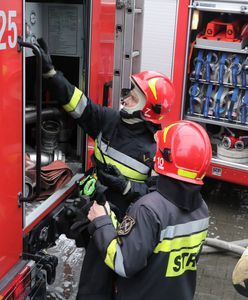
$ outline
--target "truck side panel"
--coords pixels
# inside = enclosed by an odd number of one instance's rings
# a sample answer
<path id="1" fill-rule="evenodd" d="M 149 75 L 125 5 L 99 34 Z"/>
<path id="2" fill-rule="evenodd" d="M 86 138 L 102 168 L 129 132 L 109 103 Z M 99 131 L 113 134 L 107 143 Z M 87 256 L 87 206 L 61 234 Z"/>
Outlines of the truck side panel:
<path id="1" fill-rule="evenodd" d="M 22 54 L 17 52 L 17 36 L 22 34 L 22 1 L 10 0 L 1 1 L 0 20 L 0 97 L 1 101 L 0 106 L 0 163 L 1 177 L 0 200 L 0 239 L 1 243 L 0 252 L 0 279 L 19 260 L 22 249 L 22 211 L 18 204 L 18 193 L 22 191 L 22 69 Z"/>
<path id="2" fill-rule="evenodd" d="M 105 82 L 112 80 L 113 70 L 114 49 L 115 7 L 115 0 L 104 2 L 98 0 L 96 1 L 92 1 L 92 11 L 91 38 L 91 42 L 90 49 L 91 47 L 90 62 L 90 90 L 89 95 L 92 99 L 102 105 L 103 88 Z"/>
<path id="3" fill-rule="evenodd" d="M 89 78 L 89 97 L 94 101 L 102 105 L 103 95 L 103 90 L 104 84 L 112 80 L 113 72 L 114 50 L 115 14 L 115 9 L 116 1 L 114 0 L 104 2 L 97 0 L 92 1 L 92 12 L 91 35 L 90 51 Z M 88 141 L 87 168 L 91 167 L 91 162 L 90 158 L 93 152 L 94 144 L 93 140 L 89 138 Z M 109 95 L 111 94 L 109 91 Z"/>

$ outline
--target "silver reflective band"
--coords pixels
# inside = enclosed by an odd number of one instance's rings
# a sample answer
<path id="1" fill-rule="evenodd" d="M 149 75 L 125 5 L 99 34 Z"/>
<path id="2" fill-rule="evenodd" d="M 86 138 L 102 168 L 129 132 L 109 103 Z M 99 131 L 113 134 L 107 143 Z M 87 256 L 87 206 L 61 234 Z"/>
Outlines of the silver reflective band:
<path id="1" fill-rule="evenodd" d="M 98 139 L 98 146 L 102 153 L 113 159 L 118 162 L 139 172 L 142 174 L 148 174 L 150 170 L 150 168 L 144 164 L 120 152 L 109 146 L 101 140 L 101 134 L 99 134 Z"/>
<path id="2" fill-rule="evenodd" d="M 115 272 L 119 275 L 123 277 L 127 277 L 125 271 L 124 266 L 124 262 L 123 257 L 120 246 L 117 244 L 116 248 L 117 252 L 116 250 L 115 265 Z"/>
<path id="3" fill-rule="evenodd" d="M 81 97 L 81 98 L 76 107 L 73 111 L 69 112 L 70 115 L 75 119 L 77 119 L 81 117 L 87 105 L 87 99 L 85 95 L 83 93 Z"/>
<path id="4" fill-rule="evenodd" d="M 161 231 L 160 237 L 160 241 L 161 241 L 167 238 L 167 239 L 172 238 L 179 236 L 189 235 L 190 234 L 202 231 L 207 229 L 209 224 L 209 218 L 204 218 L 204 219 L 193 221 L 183 224 L 181 224 L 173 226 L 169 226 L 165 229 Z"/>

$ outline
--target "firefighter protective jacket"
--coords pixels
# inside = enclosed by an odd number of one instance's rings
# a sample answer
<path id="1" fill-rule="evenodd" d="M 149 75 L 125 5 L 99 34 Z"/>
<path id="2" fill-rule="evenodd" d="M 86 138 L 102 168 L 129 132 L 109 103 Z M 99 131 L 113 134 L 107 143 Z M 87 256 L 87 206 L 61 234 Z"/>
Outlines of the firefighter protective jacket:
<path id="1" fill-rule="evenodd" d="M 109 216 L 98 217 L 91 223 L 90 228 L 93 238 L 107 265 L 119 275 L 116 284 L 117 295 L 115 299 L 122 300 L 167 300 L 192 300 L 195 292 L 197 263 L 202 244 L 206 237 L 209 219 L 208 214 L 208 209 L 199 192 L 199 186 L 187 183 L 180 185 L 177 181 L 160 175 L 157 190 L 146 195 L 130 206 L 123 221 L 116 231 Z M 168 194 L 169 199 L 165 198 L 167 188 L 174 188 Z M 171 196 L 177 197 L 172 200 Z"/>
<path id="2" fill-rule="evenodd" d="M 94 161 L 98 167 L 104 165 L 105 162 L 116 166 L 119 170 L 127 179 L 131 181 L 131 191 L 125 196 L 113 191 L 106 193 L 107 199 L 114 204 L 125 213 L 130 201 L 147 193 L 148 189 L 144 182 L 150 174 L 156 147 L 152 132 L 148 130 L 144 122 L 130 125 L 124 122 L 120 116 L 120 113 L 109 108 L 98 105 L 93 102 L 88 98 L 78 89 L 66 80 L 62 73 L 58 73 L 48 81 L 53 97 L 60 100 L 65 110 L 71 115 L 90 137 L 92 137 L 95 141 L 94 155 L 95 157 Z"/>

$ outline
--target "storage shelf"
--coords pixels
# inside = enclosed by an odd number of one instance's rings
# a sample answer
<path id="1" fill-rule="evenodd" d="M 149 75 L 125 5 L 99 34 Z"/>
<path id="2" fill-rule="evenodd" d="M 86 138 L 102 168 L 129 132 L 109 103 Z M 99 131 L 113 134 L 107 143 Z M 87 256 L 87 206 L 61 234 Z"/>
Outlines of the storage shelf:
<path id="1" fill-rule="evenodd" d="M 212 84 L 216 86 L 223 85 L 225 87 L 229 88 L 233 88 L 233 90 L 236 86 L 237 87 L 241 89 L 246 90 L 248 87 L 248 86 L 244 87 L 239 84 L 238 84 L 235 86 L 230 83 L 225 83 L 221 84 L 217 81 L 207 81 L 204 79 L 200 79 L 196 80 L 195 78 L 190 77 L 190 81 L 193 82 L 199 82 L 199 83 L 208 85 L 212 83 Z"/>
<path id="2" fill-rule="evenodd" d="M 245 48 L 241 50 L 227 48 L 208 46 L 204 46 L 196 45 L 193 47 L 197 49 L 210 50 L 215 51 L 226 52 L 242 54 L 248 54 L 248 48 Z"/>
<path id="3" fill-rule="evenodd" d="M 248 169 L 248 164 L 235 163 L 233 162 L 225 161 L 221 159 L 220 159 L 215 155 L 213 155 L 211 162 L 214 164 L 227 167 L 235 168 L 235 169 L 247 171 Z"/>
<path id="4" fill-rule="evenodd" d="M 232 122 L 228 122 L 226 119 L 222 118 L 218 119 L 218 120 L 213 116 L 204 117 L 202 114 L 196 114 L 196 113 L 193 115 L 186 114 L 185 117 L 186 120 L 189 120 L 202 123 L 223 126 L 230 128 L 238 129 L 243 130 L 247 130 L 248 132 L 248 124 L 244 125 L 238 123 L 238 121 Z"/>

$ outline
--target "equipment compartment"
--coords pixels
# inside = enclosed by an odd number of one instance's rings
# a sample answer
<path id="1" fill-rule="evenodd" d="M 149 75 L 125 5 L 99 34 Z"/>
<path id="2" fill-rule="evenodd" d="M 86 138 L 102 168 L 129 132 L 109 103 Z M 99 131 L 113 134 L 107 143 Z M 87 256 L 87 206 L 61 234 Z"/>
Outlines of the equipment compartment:
<path id="1" fill-rule="evenodd" d="M 60 104 L 58 99 L 52 99 L 43 82 L 40 126 L 37 126 L 38 102 L 36 98 L 36 75 L 37 62 L 32 50 L 25 47 L 25 68 L 24 85 L 25 97 L 24 110 L 25 126 L 24 139 L 25 190 L 24 201 L 28 200 L 24 205 L 24 229 L 29 230 L 37 219 L 45 218 L 51 207 L 58 204 L 71 193 L 75 185 L 75 181 L 81 178 L 84 170 L 86 146 L 84 133 L 64 111 Z M 71 83 L 85 91 L 87 83 L 85 77 L 87 66 L 85 56 L 86 47 L 85 34 L 88 19 L 86 11 L 86 4 L 81 1 L 58 1 L 51 3 L 44 1 L 31 2 L 26 0 L 25 31 L 25 39 L 28 43 L 35 44 L 38 38 L 43 38 L 47 42 L 55 69 L 60 70 Z M 37 157 L 40 154 L 40 168 L 41 186 L 37 195 L 37 177 L 36 168 L 39 168 Z M 41 135 L 41 143 L 39 147 L 37 133 Z M 56 165 L 57 161 L 62 166 Z M 55 178 L 58 174 L 59 181 Z"/>
<path id="2" fill-rule="evenodd" d="M 189 46 L 187 60 L 183 102 L 183 118 L 201 123 L 204 126 L 210 137 L 213 149 L 213 162 L 224 166 L 248 170 L 248 75 L 248 18 L 240 10 L 240 6 L 230 1 L 226 2 L 225 10 L 222 5 L 222 1 L 192 1 L 188 33 Z M 227 10 L 229 5 L 230 11 Z"/>

